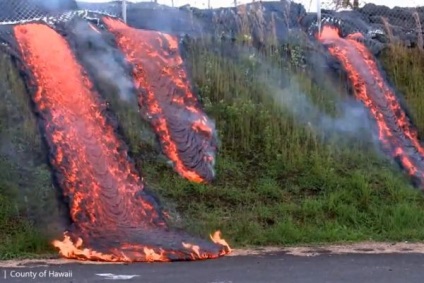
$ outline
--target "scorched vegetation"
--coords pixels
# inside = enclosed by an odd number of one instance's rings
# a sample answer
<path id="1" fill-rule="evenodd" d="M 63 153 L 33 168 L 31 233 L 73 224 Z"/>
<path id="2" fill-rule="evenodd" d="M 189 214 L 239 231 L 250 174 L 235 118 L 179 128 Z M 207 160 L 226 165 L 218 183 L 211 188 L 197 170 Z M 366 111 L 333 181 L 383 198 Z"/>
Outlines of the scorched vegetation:
<path id="1" fill-rule="evenodd" d="M 264 48 L 260 56 L 252 49 L 244 36 L 239 36 L 244 46 L 236 52 L 226 53 L 227 43 L 210 42 L 206 40 L 191 42 L 187 45 L 184 56 L 193 82 L 209 116 L 215 120 L 220 143 L 216 167 L 217 180 L 211 185 L 199 185 L 182 179 L 167 164 L 165 158 L 159 158 L 159 149 L 153 136 L 139 117 L 138 109 L 122 100 L 112 90 L 107 96 L 117 116 L 138 168 L 142 168 L 149 188 L 158 194 L 171 217 L 172 224 L 204 237 L 219 228 L 232 246 L 293 244 L 306 243 L 373 240 L 424 240 L 424 196 L 410 185 L 410 180 L 368 140 L 359 135 L 347 138 L 333 131 L 325 135 L 306 121 L 302 121 L 284 106 L 274 103 L 272 93 L 286 97 L 294 91 L 293 85 L 297 86 L 296 90 L 307 95 L 317 108 L 330 115 L 336 115 L 334 102 L 339 95 L 337 88 L 322 85 L 319 81 L 313 81 L 299 59 L 301 47 L 296 45 Z M 47 160 L 47 154 L 20 75 L 5 54 L 0 55 L 0 211 L 0 259 L 49 251 L 49 241 L 62 229 L 59 220 L 62 213 L 56 199 Z M 424 113 L 422 91 L 424 87 L 424 52 L 393 45 L 383 53 L 380 58 L 390 78 L 405 97 L 420 133 L 424 133 Z M 285 75 L 278 87 L 270 85 L 263 79 L 266 72 L 280 72 Z M 114 89 L 106 83 L 102 88 Z"/>

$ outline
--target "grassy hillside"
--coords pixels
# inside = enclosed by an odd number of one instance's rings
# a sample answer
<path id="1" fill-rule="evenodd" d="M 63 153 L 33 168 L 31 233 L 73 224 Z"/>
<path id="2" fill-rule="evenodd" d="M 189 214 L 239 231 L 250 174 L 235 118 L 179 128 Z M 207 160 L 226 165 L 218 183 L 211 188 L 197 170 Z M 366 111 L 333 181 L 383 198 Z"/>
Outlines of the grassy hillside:
<path id="1" fill-rule="evenodd" d="M 324 136 L 315 128 L 293 116 L 288 104 L 277 104 L 272 99 L 277 92 L 280 97 L 293 97 L 293 92 L 305 93 L 321 111 L 335 117 L 340 114 L 335 104 L 340 96 L 337 89 L 316 85 L 304 73 L 292 67 L 290 60 L 282 60 L 277 49 L 259 60 L 250 52 L 235 52 L 239 58 L 227 58 L 214 51 L 205 42 L 192 45 L 187 51 L 187 64 L 207 112 L 216 122 L 221 144 L 217 162 L 217 181 L 212 185 L 199 185 L 190 183 L 178 177 L 159 155 L 153 138 L 148 133 L 135 108 L 118 99 L 114 88 L 105 84 L 105 96 L 110 100 L 123 128 L 137 164 L 152 188 L 160 195 L 173 218 L 174 225 L 185 228 L 195 234 L 203 236 L 219 228 L 233 246 L 287 244 L 371 240 L 424 240 L 424 196 L 410 186 L 408 180 L 395 166 L 376 151 L 371 142 L 359 134 L 347 137 L 331 132 Z M 48 241 L 58 230 L 57 220 L 59 213 L 46 161 L 46 154 L 21 80 L 5 54 L 0 55 L 0 140 L 0 258 L 5 258 L 49 251 Z M 381 58 L 390 77 L 405 96 L 421 132 L 424 133 L 424 100 L 420 93 L 424 88 L 424 53 L 397 47 L 386 52 Z M 263 74 L 270 72 L 285 74 L 285 80 L 271 86 Z"/>
<path id="2" fill-rule="evenodd" d="M 0 240 L 0 258 L 8 258 L 20 254 L 31 253 L 45 251 L 49 246 L 45 238 L 39 231 L 48 227 L 48 222 L 53 219 L 46 216 L 54 217 L 57 205 L 54 201 L 54 191 L 48 166 L 46 165 L 47 155 L 37 128 L 36 120 L 31 110 L 24 84 L 15 68 L 6 54 L 0 53 L 0 98 L 2 102 L 0 106 Z M 33 229 L 35 224 L 40 229 Z"/>

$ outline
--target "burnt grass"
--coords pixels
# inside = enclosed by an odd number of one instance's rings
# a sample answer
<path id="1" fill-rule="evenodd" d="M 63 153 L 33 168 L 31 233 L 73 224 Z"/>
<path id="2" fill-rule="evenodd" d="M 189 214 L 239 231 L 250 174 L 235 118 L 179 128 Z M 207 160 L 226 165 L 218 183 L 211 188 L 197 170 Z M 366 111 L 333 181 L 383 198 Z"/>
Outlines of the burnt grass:
<path id="1" fill-rule="evenodd" d="M 323 137 L 319 130 L 298 121 L 283 107 L 273 102 L 269 95 L 272 91 L 262 79 L 263 65 L 282 73 L 287 78 L 280 86 L 281 93 L 293 91 L 288 85 L 287 80 L 295 82 L 317 107 L 330 115 L 337 115 L 335 103 L 340 96 L 336 87 L 317 85 L 298 64 L 297 55 L 282 59 L 279 48 L 266 51 L 263 59 L 256 60 L 252 49 L 236 52 L 230 57 L 223 56 L 205 41 L 190 44 L 185 55 L 192 81 L 209 115 L 216 121 L 220 142 L 216 168 L 218 177 L 212 185 L 199 185 L 188 182 L 175 173 L 160 153 L 154 137 L 140 118 L 137 107 L 119 99 L 117 89 L 110 81 L 99 87 L 115 112 L 135 162 L 147 181 L 149 188 L 159 196 L 172 217 L 171 224 L 205 238 L 218 228 L 233 247 L 256 245 L 285 245 L 372 240 L 381 241 L 424 241 L 424 194 L 412 186 L 409 178 L 403 174 L 395 164 L 380 154 L 370 142 L 361 135 L 347 138 L 334 133 Z M 63 208 L 58 202 L 47 161 L 47 155 L 21 76 L 5 53 L 0 54 L 0 259 L 10 258 L 52 252 L 49 241 L 59 235 L 61 231 Z M 424 133 L 424 98 L 421 93 L 424 88 L 424 52 L 393 45 L 379 57 L 389 77 L 404 96 L 420 132 Z"/>

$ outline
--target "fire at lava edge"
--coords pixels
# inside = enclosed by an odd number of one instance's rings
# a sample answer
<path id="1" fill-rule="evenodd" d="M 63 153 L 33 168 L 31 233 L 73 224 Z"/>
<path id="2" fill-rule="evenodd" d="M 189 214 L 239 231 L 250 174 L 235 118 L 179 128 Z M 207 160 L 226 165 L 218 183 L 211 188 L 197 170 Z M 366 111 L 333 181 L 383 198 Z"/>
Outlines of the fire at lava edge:
<path id="1" fill-rule="evenodd" d="M 63 193 L 69 200 L 70 217 L 73 225 L 65 233 L 63 240 L 55 240 L 53 244 L 62 256 L 73 259 L 117 262 L 194 260 L 216 258 L 232 251 L 218 230 L 211 236 L 211 242 L 193 237 L 183 232 L 171 230 L 165 222 L 162 211 L 154 198 L 144 191 L 145 184 L 131 161 L 124 143 L 118 135 L 108 114 L 106 104 L 95 90 L 93 83 L 83 68 L 78 62 L 70 46 L 64 37 L 44 23 L 28 23 L 13 26 L 14 35 L 18 45 L 25 72 L 30 74 L 31 81 L 27 84 L 35 87 L 32 96 L 50 151 L 50 162 L 53 168 L 55 178 Z M 141 80 L 137 83 L 147 83 Z M 201 121 L 206 121 L 200 116 Z"/>

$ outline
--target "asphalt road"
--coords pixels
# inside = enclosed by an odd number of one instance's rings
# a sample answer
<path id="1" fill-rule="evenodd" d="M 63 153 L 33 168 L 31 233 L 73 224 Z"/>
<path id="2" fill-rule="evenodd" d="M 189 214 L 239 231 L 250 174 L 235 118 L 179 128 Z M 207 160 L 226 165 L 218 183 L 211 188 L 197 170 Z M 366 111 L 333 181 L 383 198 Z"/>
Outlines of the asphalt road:
<path id="1" fill-rule="evenodd" d="M 198 262 L 157 263 L 121 264 L 66 264 L 39 266 L 29 266 L 18 268 L 0 268 L 1 274 L 0 282 L 73 282 L 77 283 L 109 281 L 113 279 L 124 282 L 133 282 L 160 283 L 164 282 L 181 283 L 264 283 L 282 282 L 287 283 L 293 282 L 308 283 L 396 283 L 421 283 L 424 279 L 424 254 L 352 254 L 336 255 L 326 254 L 310 257 L 288 255 L 284 253 L 276 253 L 272 254 L 243 256 L 231 256 L 218 259 Z M 60 278 L 54 272 L 62 272 L 70 277 Z M 35 277 L 17 278 L 15 276 L 31 276 Z M 35 265 L 42 264 L 42 260 Z"/>

